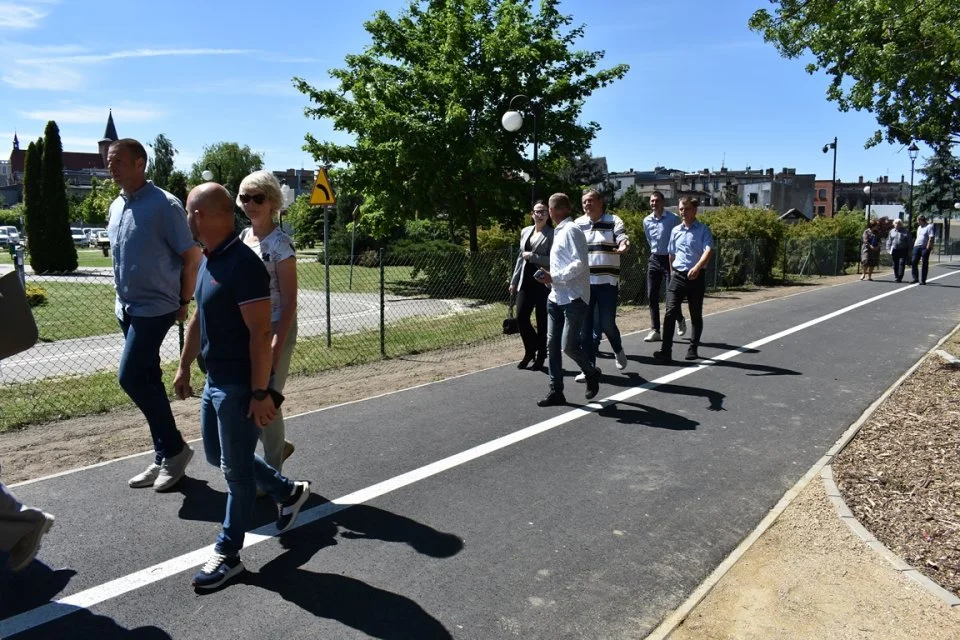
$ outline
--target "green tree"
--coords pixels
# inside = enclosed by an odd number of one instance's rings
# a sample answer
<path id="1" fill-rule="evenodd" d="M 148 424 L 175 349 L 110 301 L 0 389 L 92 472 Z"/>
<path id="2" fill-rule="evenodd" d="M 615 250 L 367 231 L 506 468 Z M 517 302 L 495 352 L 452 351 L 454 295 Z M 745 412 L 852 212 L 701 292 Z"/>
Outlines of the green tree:
<path id="1" fill-rule="evenodd" d="M 325 143 L 308 134 L 305 147 L 318 161 L 349 164 L 341 190 L 362 196 L 364 220 L 379 238 L 405 220 L 443 215 L 468 227 L 470 250 L 478 250 L 477 227 L 514 216 L 520 202 L 524 211 L 529 205 L 529 186 L 518 173 L 532 174 L 530 147 L 533 133 L 531 109 L 535 110 L 542 155 L 540 183 L 550 183 L 551 159 L 582 156 L 600 127 L 596 122 L 579 122 L 584 102 L 594 91 L 626 75 L 627 64 L 594 72 L 604 52 L 572 50 L 584 33 L 584 26 L 571 26 L 572 18 L 558 11 L 559 0 L 542 0 L 534 12 L 532 0 L 464 0 L 460 2 L 413 1 L 396 19 L 380 10 L 364 25 L 373 42 L 360 53 L 346 56 L 345 67 L 329 71 L 339 85 L 336 89 L 318 90 L 299 77 L 293 83 L 315 105 L 304 110 L 309 117 L 330 119 L 335 129 L 353 134 L 354 144 Z M 526 94 L 540 107 L 519 101 L 514 105 L 527 115 L 520 131 L 509 134 L 500 124 L 513 96 Z"/>
<path id="2" fill-rule="evenodd" d="M 50 120 L 45 128 L 42 161 L 42 190 L 43 210 L 48 222 L 46 242 L 46 248 L 49 252 L 46 256 L 47 268 L 42 271 L 70 272 L 75 271 L 78 265 L 77 252 L 70 233 L 69 209 L 63 175 L 62 145 L 57 124 Z"/>
<path id="3" fill-rule="evenodd" d="M 296 246 L 301 248 L 312 247 L 323 239 L 323 208 L 309 205 L 310 194 L 304 192 L 287 209 L 283 216 L 284 227 L 293 229 L 292 237 Z"/>
<path id="4" fill-rule="evenodd" d="M 185 205 L 188 192 L 188 179 L 186 174 L 182 171 L 178 170 L 174 170 L 170 175 L 168 180 L 166 189 L 172 194 L 180 200 L 181 204 Z"/>
<path id="5" fill-rule="evenodd" d="M 960 160 L 953 155 L 950 144 L 942 144 L 934 147 L 934 155 L 927 159 L 923 167 L 918 170 L 924 177 L 918 185 L 914 199 L 914 204 L 918 215 L 922 213 L 939 213 L 945 210 L 951 211 L 958 195 L 957 187 L 960 180 Z M 912 224 L 916 223 L 915 216 Z"/>
<path id="6" fill-rule="evenodd" d="M 916 138 L 934 144 L 945 140 L 958 141 L 960 114 L 957 79 L 960 75 L 960 25 L 960 4 L 956 1 L 878 0 L 770 0 L 777 7 L 771 12 L 761 8 L 749 20 L 749 28 L 760 33 L 784 57 L 797 58 L 809 52 L 815 60 L 805 66 L 808 73 L 823 71 L 832 78 L 826 96 L 842 110 L 865 110 L 874 113 L 881 128 L 866 144 L 871 147 L 884 139 L 905 144 Z"/>
<path id="7" fill-rule="evenodd" d="M 165 190 L 169 190 L 169 181 L 174 169 L 174 157 L 178 152 L 171 142 L 163 133 L 157 135 L 153 143 L 147 143 L 153 152 L 153 156 L 150 160 L 149 166 L 146 177 L 154 182 L 155 185 Z"/>
<path id="8" fill-rule="evenodd" d="M 635 185 L 632 185 L 626 189 L 621 197 L 615 201 L 611 208 L 620 211 L 647 212 L 651 211 L 649 203 L 649 198 L 643 196 L 637 189 Z"/>
<path id="9" fill-rule="evenodd" d="M 80 206 L 80 212 L 83 220 L 87 223 L 105 226 L 108 220 L 110 204 L 119 196 L 120 188 L 112 179 L 100 180 L 94 176 L 91 182 L 91 190 Z"/>
<path id="10" fill-rule="evenodd" d="M 48 220 L 44 210 L 44 203 L 42 197 L 42 156 L 43 140 L 29 143 L 25 156 L 24 181 L 23 193 L 24 205 L 25 231 L 28 237 L 30 263 L 35 272 L 42 273 L 49 270 L 48 251 Z"/>
<path id="11" fill-rule="evenodd" d="M 248 174 L 263 168 L 263 162 L 262 155 L 254 152 L 246 145 L 241 146 L 234 142 L 220 142 L 213 145 L 205 147 L 201 158 L 192 165 L 189 176 L 189 184 L 193 186 L 203 183 L 202 173 L 209 165 L 210 171 L 214 173 L 213 180 L 222 184 L 234 197 L 238 192 L 240 183 Z"/>

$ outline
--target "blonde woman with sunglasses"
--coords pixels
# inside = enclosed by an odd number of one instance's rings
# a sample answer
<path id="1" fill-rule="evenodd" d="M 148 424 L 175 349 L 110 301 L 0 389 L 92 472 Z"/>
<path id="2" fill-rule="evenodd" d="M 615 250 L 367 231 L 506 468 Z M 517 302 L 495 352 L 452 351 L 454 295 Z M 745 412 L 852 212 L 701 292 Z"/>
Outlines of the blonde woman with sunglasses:
<path id="1" fill-rule="evenodd" d="M 261 170 L 250 174 L 241 181 L 236 202 L 251 222 L 251 226 L 243 230 L 240 235 L 241 240 L 261 258 L 270 276 L 272 313 L 272 372 L 269 387 L 279 392 L 283 391 L 297 335 L 297 275 L 295 251 L 291 238 L 278 226 L 276 220 L 283 202 L 280 184 L 270 172 Z M 282 410 L 278 410 L 275 419 L 262 429 L 260 438 L 264 449 L 264 458 L 269 465 L 280 471 L 283 463 L 294 451 L 294 443 L 286 441 Z"/>

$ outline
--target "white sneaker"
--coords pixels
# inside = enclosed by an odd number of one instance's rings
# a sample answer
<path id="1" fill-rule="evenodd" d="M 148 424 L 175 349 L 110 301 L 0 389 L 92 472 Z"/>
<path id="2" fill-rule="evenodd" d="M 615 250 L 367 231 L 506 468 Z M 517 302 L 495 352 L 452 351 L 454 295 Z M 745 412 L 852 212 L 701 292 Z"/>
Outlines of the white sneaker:
<path id="1" fill-rule="evenodd" d="M 129 487 L 134 488 L 139 488 L 152 487 L 160 471 L 160 465 L 152 462 L 146 469 L 146 470 L 136 475 L 128 480 Z"/>
<path id="2" fill-rule="evenodd" d="M 677 320 L 678 325 L 677 336 L 681 336 L 685 335 L 687 328 L 685 320 L 682 317 Z"/>
<path id="3" fill-rule="evenodd" d="M 54 522 L 54 516 L 34 508 L 24 507 L 20 509 L 22 515 L 31 517 L 34 521 L 34 528 L 24 535 L 10 550 L 8 562 L 11 570 L 15 572 L 22 570 L 30 564 L 36 556 L 40 548 L 42 536 L 49 531 Z"/>
<path id="4" fill-rule="evenodd" d="M 574 380 L 579 383 L 585 383 L 586 381 L 586 375 L 582 372 L 576 376 Z M 598 373 L 601 373 L 600 367 L 596 367 Z"/>
<path id="5" fill-rule="evenodd" d="M 186 468 L 193 456 L 193 451 L 188 445 L 184 444 L 183 450 L 175 456 L 168 459 L 164 459 L 160 466 L 159 472 L 153 486 L 154 490 L 160 492 L 165 491 L 173 487 L 185 474 Z"/>
<path id="6" fill-rule="evenodd" d="M 651 330 L 648 334 L 644 339 L 645 342 L 657 342 L 661 341 L 661 334 L 656 330 Z"/>
<path id="7" fill-rule="evenodd" d="M 615 354 L 616 362 L 616 366 L 618 370 L 624 370 L 627 366 L 628 362 L 624 351 L 621 350 Z"/>

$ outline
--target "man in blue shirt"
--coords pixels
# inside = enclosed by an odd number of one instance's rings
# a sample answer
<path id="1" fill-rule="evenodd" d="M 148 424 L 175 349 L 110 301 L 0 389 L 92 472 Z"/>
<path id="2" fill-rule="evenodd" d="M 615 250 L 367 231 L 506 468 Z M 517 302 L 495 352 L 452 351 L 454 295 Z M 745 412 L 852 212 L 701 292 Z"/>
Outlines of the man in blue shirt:
<path id="1" fill-rule="evenodd" d="M 673 228 L 680 223 L 679 217 L 669 211 L 664 210 L 665 199 L 661 191 L 654 191 L 650 197 L 651 213 L 643 219 L 643 226 L 646 239 L 650 249 L 647 273 L 647 287 L 648 303 L 651 321 L 651 330 L 643 340 L 647 342 L 656 342 L 661 340 L 659 302 L 662 284 L 669 286 L 671 269 L 668 251 L 669 242 Z M 683 336 L 686 331 L 686 324 L 681 311 L 678 310 L 678 335 Z"/>
<path id="2" fill-rule="evenodd" d="M 234 232 L 233 201 L 227 190 L 217 183 L 206 183 L 191 190 L 187 204 L 190 229 L 206 248 L 196 287 L 197 308 L 189 322 L 174 386 L 176 394 L 181 400 L 193 394 L 190 385 L 190 365 L 201 352 L 207 366 L 207 377 L 201 400 L 201 429 L 207 462 L 222 469 L 228 486 L 226 515 L 212 555 L 191 582 L 197 590 L 215 589 L 245 570 L 239 556 L 253 513 L 258 486 L 278 504 L 277 530 L 282 532 L 291 528 L 310 492 L 310 482 L 293 482 L 255 454 L 260 432 L 277 414 L 274 392 L 268 389 L 272 360 L 272 340 L 270 279 L 261 259 Z"/>
<path id="3" fill-rule="evenodd" d="M 145 471 L 131 478 L 127 483 L 134 488 L 152 487 L 157 491 L 169 490 L 182 478 L 193 453 L 178 431 L 163 382 L 160 361 L 160 347 L 174 322 L 184 320 L 192 297 L 201 253 L 190 232 L 183 208 L 175 196 L 157 187 L 145 178 L 147 155 L 142 145 L 134 139 L 120 139 L 109 146 L 107 157 L 109 170 L 114 180 L 121 188 L 121 195 L 110 205 L 107 231 L 112 249 L 116 292 L 115 311 L 125 339 L 118 374 L 119 384 L 144 415 L 149 426 L 154 446 L 154 459 Z"/>
<path id="4" fill-rule="evenodd" d="M 688 300 L 693 335 L 685 360 L 699 360 L 698 350 L 703 328 L 702 313 L 705 290 L 704 269 L 712 254 L 713 239 L 709 227 L 696 220 L 699 200 L 689 197 L 682 197 L 679 206 L 682 222 L 672 230 L 668 247 L 673 273 L 668 287 L 661 349 L 654 353 L 655 362 L 666 364 L 672 362 L 672 346 L 675 323 L 679 315 L 680 306 L 684 299 Z"/>

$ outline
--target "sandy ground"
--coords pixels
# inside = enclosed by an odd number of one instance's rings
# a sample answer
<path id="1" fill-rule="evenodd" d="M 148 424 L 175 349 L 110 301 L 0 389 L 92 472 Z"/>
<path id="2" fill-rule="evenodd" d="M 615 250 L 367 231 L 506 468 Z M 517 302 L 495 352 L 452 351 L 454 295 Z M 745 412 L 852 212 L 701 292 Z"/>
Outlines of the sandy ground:
<path id="1" fill-rule="evenodd" d="M 814 478 L 794 501 L 674 631 L 670 639 L 871 638 L 960 639 L 960 615 L 897 572 L 850 531 L 826 499 L 819 476 Z M 5 483 L 35 478 L 147 450 L 151 447 L 142 416 L 134 410 L 124 410 L 33 427 L 0 435 L 0 455 Z M 514 337 L 478 347 L 426 354 L 342 370 L 315 377 L 292 379 L 287 386 L 287 415 L 436 380 L 515 361 L 520 342 Z M 723 293 L 707 299 L 705 313 L 712 313 L 804 291 L 814 286 L 829 286 L 856 280 L 857 275 L 807 280 L 797 285 Z M 179 426 L 189 440 L 199 436 L 198 400 L 172 403 Z M 645 310 L 623 310 L 617 322 L 623 332 L 646 330 L 648 324 Z"/>

